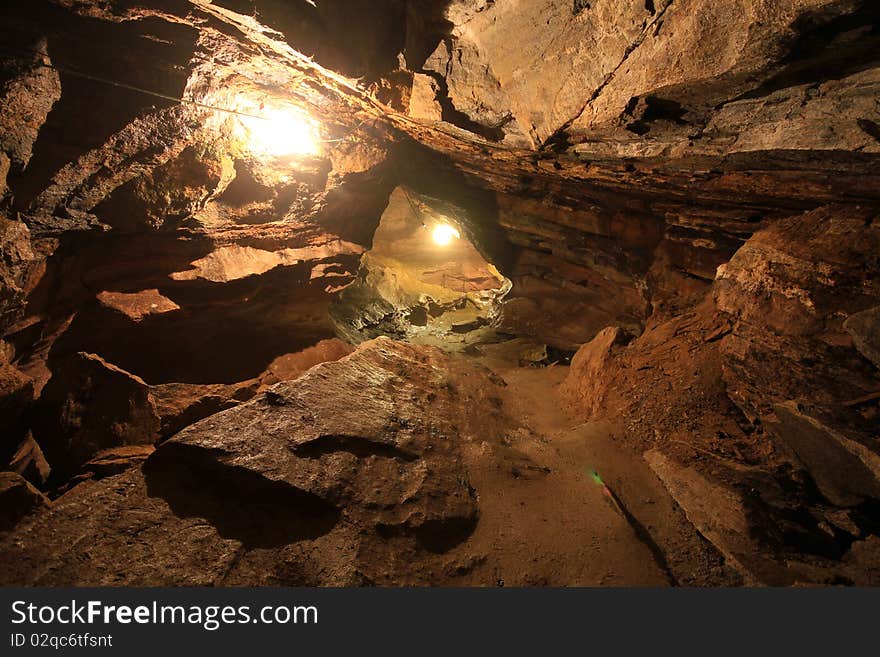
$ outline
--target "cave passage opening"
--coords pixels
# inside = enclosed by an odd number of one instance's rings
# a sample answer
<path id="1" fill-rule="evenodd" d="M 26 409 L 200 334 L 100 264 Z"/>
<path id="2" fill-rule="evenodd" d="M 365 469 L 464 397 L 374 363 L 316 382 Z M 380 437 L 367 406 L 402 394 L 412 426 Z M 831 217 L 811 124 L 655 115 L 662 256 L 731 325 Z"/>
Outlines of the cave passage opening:
<path id="1" fill-rule="evenodd" d="M 431 206 L 430 202 L 399 186 L 391 195 L 373 238 L 372 248 L 363 255 L 356 280 L 338 295 L 329 311 L 339 337 L 354 344 L 380 336 L 386 336 L 415 343 L 437 346 L 448 351 L 461 351 L 472 345 L 499 340 L 494 328 L 502 303 L 512 284 L 469 240 L 466 228 L 459 220 Z"/>

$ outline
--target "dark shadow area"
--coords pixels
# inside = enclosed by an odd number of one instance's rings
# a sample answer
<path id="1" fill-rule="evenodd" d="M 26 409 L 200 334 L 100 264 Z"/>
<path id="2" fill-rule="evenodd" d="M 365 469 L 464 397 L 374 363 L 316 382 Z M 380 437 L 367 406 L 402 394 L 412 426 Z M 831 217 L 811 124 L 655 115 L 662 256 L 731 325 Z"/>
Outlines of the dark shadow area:
<path id="1" fill-rule="evenodd" d="M 94 353 L 152 384 L 172 382 L 201 383 L 232 383 L 256 377 L 278 356 L 302 350 L 334 335 L 327 308 L 330 298 L 324 291 L 325 282 L 309 283 L 311 264 L 275 268 L 261 276 L 253 275 L 229 283 L 191 282 L 182 285 L 171 283 L 160 288 L 160 293 L 179 304 L 181 309 L 146 317 L 138 322 L 97 302 L 91 302 L 80 308 L 69 328 L 55 343 L 50 353 L 50 362 L 78 351 Z"/>
<path id="2" fill-rule="evenodd" d="M 225 282 L 202 280 L 172 280 L 169 274 L 191 270 L 190 263 L 211 253 L 215 247 L 213 240 L 193 234 L 186 240 L 178 232 L 131 234 L 70 234 L 49 260 L 46 273 L 30 297 L 27 315 L 44 318 L 7 337 L 16 345 L 18 359 L 26 361 L 47 346 L 70 316 L 76 314 L 71 324 L 50 348 L 49 366 L 78 351 L 93 353 L 153 384 L 173 382 L 196 383 L 232 383 L 258 376 L 277 356 L 297 352 L 334 335 L 327 307 L 333 297 L 325 291 L 326 279 L 311 280 L 312 267 L 320 262 L 277 267 L 264 273 Z M 137 321 L 95 299 L 101 291 L 132 293 L 155 289 L 181 309 L 148 315 Z M 358 255 L 337 256 L 325 262 L 328 267 L 342 267 L 349 272 L 357 271 Z M 265 247 L 257 239 L 246 246 Z M 333 280 L 345 282 L 345 275 Z"/>
<path id="3" fill-rule="evenodd" d="M 434 554 L 442 554 L 448 552 L 467 540 L 473 533 L 479 521 L 479 515 L 475 513 L 472 517 L 460 517 L 428 520 L 415 529 L 400 525 L 391 525 L 381 524 L 376 527 L 378 535 L 385 541 L 399 537 L 414 537 L 420 546 L 427 551 Z"/>
<path id="4" fill-rule="evenodd" d="M 326 435 L 293 448 L 296 454 L 305 458 L 317 459 L 324 455 L 345 452 L 361 459 L 375 456 L 385 458 L 397 459 L 406 462 L 411 462 L 417 460 L 418 456 L 390 444 L 383 443 L 360 436 L 334 435 Z"/>
<path id="5" fill-rule="evenodd" d="M 442 520 L 428 520 L 415 530 L 416 538 L 423 547 L 430 552 L 437 554 L 445 553 L 467 540 L 476 528 L 478 521 L 478 517 L 475 513 L 474 516 L 466 518 L 454 518 Z"/>
<path id="6" fill-rule="evenodd" d="M 347 0 L 343 2 L 310 2 L 285 0 L 220 0 L 214 3 L 244 15 L 254 16 L 262 23 L 280 32 L 291 46 L 300 52 L 313 57 L 323 66 L 351 77 L 365 77 L 369 80 L 375 79 L 397 68 L 397 54 L 404 49 L 406 0 Z"/>
<path id="7" fill-rule="evenodd" d="M 166 501 L 175 515 L 185 518 L 203 518 L 215 527 L 222 538 L 241 540 L 246 549 L 279 547 L 303 540 L 313 540 L 331 531 L 338 521 L 340 513 L 337 508 L 317 496 L 283 482 L 272 481 L 244 468 L 225 465 L 207 450 L 187 445 L 171 443 L 161 446 L 143 466 L 149 497 L 160 497 Z"/>
<path id="8" fill-rule="evenodd" d="M 854 12 L 830 19 L 822 9 L 803 15 L 792 26 L 796 34 L 791 40 L 788 54 L 781 62 L 781 69 L 757 88 L 734 100 L 762 97 L 781 89 L 804 84 L 820 84 L 832 79 L 840 79 L 875 66 L 880 58 L 880 5 L 874 0 L 864 0 Z"/>

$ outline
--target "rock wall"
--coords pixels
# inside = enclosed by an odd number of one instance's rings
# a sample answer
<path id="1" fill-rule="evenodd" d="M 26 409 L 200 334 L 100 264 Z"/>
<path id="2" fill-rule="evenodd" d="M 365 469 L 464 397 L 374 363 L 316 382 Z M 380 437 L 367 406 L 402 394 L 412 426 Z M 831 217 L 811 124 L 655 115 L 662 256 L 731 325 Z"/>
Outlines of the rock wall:
<path id="1" fill-rule="evenodd" d="M 111 514 L 142 506 L 156 515 L 157 541 L 184 526 L 193 555 L 203 547 L 230 568 L 204 572 L 194 557 L 167 571 L 176 583 L 247 582 L 281 550 L 286 569 L 270 576 L 272 583 L 358 583 L 383 581 L 381 575 L 320 560 L 368 525 L 371 538 L 358 548 L 401 565 L 413 554 L 442 553 L 449 533 L 464 537 L 480 514 L 455 442 L 437 499 L 401 521 L 403 493 L 386 504 L 393 522 L 363 515 L 371 497 L 357 474 L 376 449 L 383 468 L 397 462 L 414 482 L 432 455 L 376 443 L 376 427 L 357 437 L 329 431 L 281 474 L 239 463 L 247 445 L 218 458 L 206 445 L 229 437 L 220 422 L 291 410 L 264 388 L 346 355 L 330 311 L 358 275 L 395 188 L 406 187 L 433 212 L 450 214 L 476 250 L 513 284 L 490 327 L 499 334 L 570 351 L 586 345 L 574 361 L 565 394 L 585 418 L 618 414 L 620 442 L 640 452 L 691 520 L 749 582 L 864 581 L 877 532 L 878 272 L 880 14 L 873 3 L 858 0 L 580 1 L 399 0 L 291 5 L 273 0 L 125 0 L 106 2 L 42 0 L 0 8 L 0 33 L 11 50 L 0 55 L 0 415 L 9 499 L 20 500 L 32 547 L 80 511 L 105 503 Z M 218 511 L 170 482 L 177 466 L 214 483 L 227 476 L 258 499 L 280 496 L 307 516 L 308 536 L 279 536 L 250 522 L 244 507 L 205 534 L 186 519 Z M 313 153 L 297 158 L 269 156 L 251 144 L 247 118 L 278 107 L 311 115 L 320 133 Z M 396 381 L 375 354 L 420 367 L 440 354 L 379 343 L 338 367 Z M 36 583 L 39 558 L 60 559 L 59 582 L 101 582 L 100 564 L 77 580 L 66 545 L 52 544 L 13 580 Z M 411 582 L 447 581 L 430 568 L 471 568 L 451 561 L 427 566 Z M 269 550 L 246 567 L 236 565 L 243 544 Z M 118 521 L 98 513 L 86 521 L 87 533 Z M 32 485 L 60 498 L 48 521 L 45 501 Z M 124 582 L 153 583 L 146 572 L 131 571 Z M 119 489 L 100 481 L 128 469 Z M 314 476 L 308 483 L 287 481 L 304 468 Z M 309 543 L 296 556 L 284 540 Z"/>

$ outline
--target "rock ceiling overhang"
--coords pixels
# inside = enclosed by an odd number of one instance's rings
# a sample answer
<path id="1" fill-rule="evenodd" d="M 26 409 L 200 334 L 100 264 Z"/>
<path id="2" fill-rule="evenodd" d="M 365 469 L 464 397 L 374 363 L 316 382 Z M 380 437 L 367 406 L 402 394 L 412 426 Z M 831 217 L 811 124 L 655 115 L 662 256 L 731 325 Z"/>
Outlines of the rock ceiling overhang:
<path id="1" fill-rule="evenodd" d="M 193 59 L 193 72 L 186 90 L 191 100 L 216 105 L 223 100 L 223 89 L 235 88 L 237 93 L 276 94 L 306 108 L 322 121 L 335 138 L 381 139 L 411 147 L 411 142 L 427 147 L 441 162 L 498 191 L 543 196 L 560 205 L 582 208 L 592 205 L 653 211 L 662 216 L 683 204 L 705 208 L 712 213 L 734 212 L 744 220 L 757 213 L 781 214 L 810 209 L 832 202 L 868 203 L 880 200 L 880 175 L 876 166 L 879 155 L 868 153 L 826 152 L 771 150 L 725 156 L 686 154 L 676 157 L 623 158 L 592 155 L 582 147 L 549 144 L 536 150 L 504 147 L 447 123 L 417 121 L 378 102 L 354 81 L 325 68 L 284 42 L 280 34 L 251 19 L 204 0 L 164 2 L 124 2 L 86 3 L 58 0 L 59 4 L 89 16 L 114 21 L 131 21 L 155 18 L 196 28 L 211 57 Z"/>

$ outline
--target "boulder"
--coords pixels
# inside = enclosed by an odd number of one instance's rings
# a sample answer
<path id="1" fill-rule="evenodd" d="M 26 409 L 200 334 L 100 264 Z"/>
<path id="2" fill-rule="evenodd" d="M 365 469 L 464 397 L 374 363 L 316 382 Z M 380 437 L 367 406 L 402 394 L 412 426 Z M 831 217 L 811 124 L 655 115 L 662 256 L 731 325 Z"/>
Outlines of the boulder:
<path id="1" fill-rule="evenodd" d="M 599 411 L 610 379 L 608 368 L 616 347 L 625 344 L 627 335 L 620 327 L 606 327 L 594 339 L 580 348 L 572 360 L 569 372 L 561 390 L 564 395 L 586 418 Z"/>
<path id="2" fill-rule="evenodd" d="M 217 585 L 222 584 L 335 585 L 448 582 L 464 563 L 481 564 L 486 558 L 479 549 L 464 547 L 480 520 L 480 499 L 473 481 L 494 482 L 501 473 L 540 470 L 529 457 L 505 444 L 505 437 L 518 430 L 498 404 L 499 379 L 478 365 L 448 356 L 437 349 L 377 339 L 338 361 L 320 364 L 293 381 L 282 382 L 248 402 L 200 421 L 159 446 L 143 465 L 100 480 L 83 481 L 58 498 L 49 512 L 35 517 L 0 544 L 0 583 L 13 584 Z M 114 463 L 117 449 L 91 461 Z M 481 412 L 460 413 L 462 407 L 479 408 Z"/>
<path id="3" fill-rule="evenodd" d="M 145 468 L 149 482 L 168 493 L 171 505 L 187 513 L 194 500 L 174 497 L 176 479 L 205 476 L 222 481 L 223 474 L 261 481 L 266 490 L 276 489 L 281 497 L 301 498 L 297 505 L 325 520 L 343 515 L 346 522 L 384 534 L 408 534 L 425 549 L 443 551 L 465 539 L 478 522 L 477 498 L 467 479 L 461 453 L 464 427 L 453 425 L 455 399 L 463 392 L 441 388 L 447 382 L 442 372 L 431 365 L 446 362 L 441 353 L 379 338 L 345 359 L 320 365 L 295 381 L 281 382 L 250 402 L 186 428 L 159 448 Z M 266 538 L 244 532 L 241 540 L 261 542 Z M 474 381 L 491 386 L 489 379 L 474 372 Z"/>
<path id="4" fill-rule="evenodd" d="M 59 363 L 38 400 L 34 420 L 34 435 L 43 448 L 57 478 L 62 482 L 64 477 L 75 474 L 81 466 L 101 450 L 126 445 L 149 445 L 157 441 L 160 423 L 155 405 L 149 395 L 149 387 L 143 380 L 105 361 L 97 355 L 80 352 Z"/>

